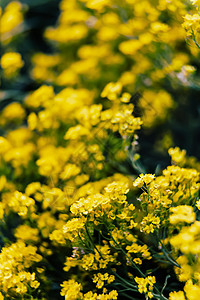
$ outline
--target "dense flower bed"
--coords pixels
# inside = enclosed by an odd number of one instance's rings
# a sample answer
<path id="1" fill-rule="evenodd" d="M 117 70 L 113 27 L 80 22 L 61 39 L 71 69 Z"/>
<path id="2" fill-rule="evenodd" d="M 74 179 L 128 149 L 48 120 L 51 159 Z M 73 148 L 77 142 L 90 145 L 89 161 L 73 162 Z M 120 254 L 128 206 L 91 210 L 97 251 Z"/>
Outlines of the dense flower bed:
<path id="1" fill-rule="evenodd" d="M 47 53 L 35 51 L 28 53 L 19 51 L 26 42 L 31 27 L 28 18 L 29 7 L 25 1 L 14 1 L 1 6 L 1 37 L 3 53 L 1 57 L 2 83 L 0 121 L 0 189 L 1 194 L 0 209 L 0 299 L 41 299 L 91 300 L 126 299 L 197 300 L 200 295 L 200 204 L 199 196 L 200 182 L 200 163 L 196 154 L 199 148 L 196 141 L 196 151 L 191 149 L 199 135 L 199 56 L 200 4 L 198 0 L 185 1 L 147 0 L 61 0 L 60 13 L 56 24 L 45 29 L 44 38 L 51 50 Z M 185 125 L 188 131 L 187 144 L 190 155 L 179 147 L 176 139 Z M 160 156 L 163 163 L 157 162 Z"/>

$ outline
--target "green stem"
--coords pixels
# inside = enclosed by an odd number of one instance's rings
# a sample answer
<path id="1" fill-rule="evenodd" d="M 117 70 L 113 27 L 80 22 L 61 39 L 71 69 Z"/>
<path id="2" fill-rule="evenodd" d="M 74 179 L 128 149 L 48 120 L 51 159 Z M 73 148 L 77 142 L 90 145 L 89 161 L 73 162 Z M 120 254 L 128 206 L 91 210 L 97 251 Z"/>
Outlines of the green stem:
<path id="1" fill-rule="evenodd" d="M 179 268 L 180 268 L 180 266 L 173 258 L 168 251 L 163 243 L 161 242 L 163 252 L 165 256 L 169 261 L 171 264 Z"/>
<path id="2" fill-rule="evenodd" d="M 121 248 L 121 247 L 117 249 L 119 249 L 119 250 L 123 252 L 123 253 L 130 261 L 133 266 L 140 274 L 143 278 L 147 277 L 145 275 L 137 266 L 127 254 L 124 250 L 124 249 Z M 118 245 L 117 243 L 111 234 L 110 232 L 110 235 L 112 239 L 115 243 L 118 247 Z"/>
<path id="3" fill-rule="evenodd" d="M 155 297 L 160 300 L 169 300 L 167 298 L 160 293 L 158 289 L 154 287 L 159 294 L 152 293 L 154 297 Z"/>
<path id="4" fill-rule="evenodd" d="M 131 262 L 133 266 L 140 274 L 143 278 L 146 278 L 145 274 L 144 274 L 130 258 L 122 248 L 119 248 L 128 258 Z M 159 297 L 158 299 L 163 300 L 169 300 L 164 296 L 162 294 L 154 284 L 154 289 L 156 290 L 159 295 L 155 295 Z M 118 245 L 114 238 L 113 238 L 111 234 L 110 235 L 112 239 L 115 243 L 117 245 Z"/>
<path id="5" fill-rule="evenodd" d="M 133 300 L 138 300 L 134 298 L 133 297 L 128 295 L 124 293 L 121 294 L 125 297 L 125 300 L 127 298 Z"/>
<path id="6" fill-rule="evenodd" d="M 95 244 L 94 244 L 88 229 L 87 225 L 87 221 L 86 220 L 85 226 L 86 232 L 88 237 L 91 244 L 94 248 L 99 254 L 102 259 L 104 259 L 102 255 L 98 249 Z"/>
<path id="7" fill-rule="evenodd" d="M 112 269 L 112 273 L 118 278 L 126 284 L 126 285 L 131 287 L 133 291 L 138 291 L 137 287 L 133 285 L 124 279 L 114 271 Z"/>
<path id="8" fill-rule="evenodd" d="M 196 46 L 200 49 L 200 47 L 196 40 L 195 35 L 192 29 L 193 36 L 192 37 L 194 42 Z"/>

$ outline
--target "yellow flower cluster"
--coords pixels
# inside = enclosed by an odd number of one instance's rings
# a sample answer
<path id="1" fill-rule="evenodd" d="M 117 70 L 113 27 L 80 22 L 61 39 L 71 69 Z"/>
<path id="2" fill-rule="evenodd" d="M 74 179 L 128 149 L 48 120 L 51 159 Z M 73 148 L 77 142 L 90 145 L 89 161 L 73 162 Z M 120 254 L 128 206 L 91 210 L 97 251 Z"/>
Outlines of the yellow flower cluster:
<path id="1" fill-rule="evenodd" d="M 94 277 L 93 282 L 96 283 L 96 287 L 100 289 L 101 288 L 104 286 L 104 281 L 105 281 L 109 284 L 115 280 L 115 279 L 114 275 L 110 275 L 110 277 L 108 273 L 103 274 L 101 273 L 97 273 L 97 276 L 95 273 Z"/>
<path id="2" fill-rule="evenodd" d="M 166 225 L 168 221 L 174 225 L 181 222 L 192 223 L 196 218 L 192 205 L 197 199 L 200 186 L 199 185 L 199 173 L 194 169 L 186 169 L 175 166 L 170 166 L 163 170 L 163 175 L 156 177 L 150 174 L 141 175 L 133 183 L 134 187 L 138 187 L 144 189 L 144 191 L 140 196 L 138 200 L 141 202 L 141 206 L 143 207 L 144 215 L 140 222 L 140 230 L 148 233 L 153 232 L 160 227 L 163 222 Z M 168 213 L 172 213 L 170 217 Z"/>
<path id="3" fill-rule="evenodd" d="M 65 300 L 73 300 L 80 299 L 81 295 L 81 288 L 82 290 L 81 284 L 79 284 L 72 279 L 68 281 L 64 281 L 61 285 L 62 289 L 61 292 L 61 296 L 64 296 L 65 298 Z"/>
<path id="4" fill-rule="evenodd" d="M 0 116 L 1 116 L 0 124 L 3 125 L 1 126 L 8 125 L 8 123 L 14 123 L 21 124 L 24 119 L 26 115 L 25 110 L 20 103 L 14 102 L 5 107 L 5 109 L 1 112 Z M 28 130 L 25 128 L 19 128 L 17 132 L 19 136 L 19 141 L 23 135 L 25 139 L 26 134 L 28 137 L 29 133 Z M 15 138 L 15 134 L 11 134 L 12 137 L 13 135 L 13 139 L 17 139 Z"/>
<path id="5" fill-rule="evenodd" d="M 12 37 L 12 31 L 14 31 L 16 32 L 20 24 L 23 22 L 22 5 L 19 1 L 12 1 L 5 7 L 4 11 L 0 10 L 1 26 L 0 31 L 1 37 L 1 41 L 4 42 L 5 42 Z"/>
<path id="6" fill-rule="evenodd" d="M 5 53 L 1 58 L 1 67 L 3 68 L 5 75 L 5 76 L 9 77 L 15 75 L 18 70 L 23 67 L 24 63 L 23 62 L 20 54 L 19 53 L 11 52 L 7 52 L 9 53 Z"/>
<path id="7" fill-rule="evenodd" d="M 189 38 L 193 41 L 195 45 L 199 48 L 199 40 L 200 22 L 200 16 L 199 12 L 200 4 L 198 0 L 197 1 L 193 0 L 190 0 L 192 4 L 192 10 L 190 7 L 190 13 L 185 15 L 184 17 L 184 21 L 182 25 L 185 30 L 188 37 Z"/>
<path id="8" fill-rule="evenodd" d="M 13 295 L 14 297 L 18 297 L 27 293 L 28 289 L 36 289 L 39 287 L 40 283 L 36 280 L 34 272 L 29 272 L 29 270 L 34 263 L 41 262 L 42 256 L 36 253 L 37 248 L 33 246 L 27 246 L 22 242 L 17 242 L 8 247 L 4 247 L 1 251 L 0 258 L 0 284 L 1 290 L 5 296 L 9 297 L 9 296 Z"/>
<path id="9" fill-rule="evenodd" d="M 189 5 L 183 1 L 149 0 L 61 0 L 60 5 L 60 15 L 55 27 L 47 28 L 44 35 L 54 46 L 57 52 L 52 54 L 34 53 L 33 58 L 32 79 L 42 84 L 37 89 L 27 94 L 21 103 L 18 98 L 0 111 L 0 124 L 2 131 L 0 138 L 0 243 L 2 247 L 0 255 L 0 299 L 46 299 L 63 297 L 67 300 L 94 300 L 136 299 L 142 295 L 147 298 L 178 300 L 197 300 L 200 294 L 200 225 L 199 216 L 200 164 L 195 157 L 188 157 L 185 150 L 175 147 L 168 150 L 172 163 L 157 175 L 143 172 L 137 151 L 137 131 L 142 127 L 148 132 L 167 121 L 172 110 L 176 108 L 176 87 L 180 85 L 186 87 L 195 69 L 192 65 L 199 54 L 188 47 L 181 50 L 185 36 L 184 30 L 180 25 Z M 22 5 L 15 0 L 7 5 L 1 15 L 3 41 L 9 42 L 22 24 Z M 24 63 L 19 53 L 8 51 L 1 57 L 1 67 L 11 83 Z M 183 26 L 194 41 L 199 30 L 199 14 L 187 15 Z M 169 272 L 175 284 L 167 281 Z M 140 174 L 137 178 L 132 172 L 133 168 Z M 195 0 L 191 3 L 196 8 L 199 3 Z M 166 82 L 171 86 L 165 89 Z"/>
<path id="10" fill-rule="evenodd" d="M 153 296 L 154 295 L 150 292 L 153 290 L 153 284 L 155 284 L 156 280 L 154 276 L 149 276 L 144 279 L 144 278 L 135 277 L 135 280 L 138 285 L 138 289 L 140 293 L 144 293 L 148 295 L 149 298 L 152 298 Z"/>
<path id="11" fill-rule="evenodd" d="M 98 87 L 98 93 L 112 101 L 119 95 L 123 85 L 130 94 L 139 89 L 142 96 L 138 102 L 143 118 L 144 126 L 148 128 L 160 124 L 166 120 L 171 110 L 175 107 L 173 95 L 162 89 L 163 79 L 169 79 L 186 84 L 190 72 L 186 72 L 187 66 L 194 69 L 189 55 L 178 50 L 179 44 L 184 41 L 185 37 L 184 29 L 180 26 L 183 17 L 187 12 L 187 4 L 180 0 L 168 3 L 164 0 L 152 1 L 141 0 L 120 2 L 116 0 L 93 1 L 73 0 L 68 3 L 64 0 L 60 4 L 61 12 L 56 26 L 47 28 L 44 36 L 51 41 L 58 50 L 56 54 L 49 55 L 41 53 L 35 54 L 33 58 L 34 66 L 32 72 L 33 78 L 41 82 L 50 82 L 60 86 L 84 86 L 90 89 Z M 65 50 L 69 52 L 66 60 Z M 72 46 L 74 50 L 72 54 L 70 50 Z M 192 49 L 188 51 L 196 55 Z M 174 20 L 173 14 L 177 14 Z M 74 54 L 78 56 L 74 60 Z M 59 69 L 55 67 L 59 64 Z"/>
<path id="12" fill-rule="evenodd" d="M 194 212 L 192 207 L 187 205 L 181 205 L 179 206 L 170 208 L 170 212 L 172 212 L 172 213 L 169 218 L 170 223 L 174 225 L 175 224 L 183 222 L 188 223 L 190 223 L 189 224 L 194 222 L 196 218 L 196 216 Z"/>
<path id="13" fill-rule="evenodd" d="M 182 150 L 178 147 L 174 147 L 176 148 L 169 148 L 168 152 L 171 157 L 172 164 L 173 164 L 177 165 L 181 167 L 194 168 L 199 171 L 200 171 L 200 164 L 196 158 L 197 157 L 191 156 L 187 156 L 186 150 Z"/>
<path id="14" fill-rule="evenodd" d="M 188 35 L 193 37 L 194 35 L 194 33 L 198 33 L 200 28 L 199 25 L 200 27 L 200 15 L 198 14 L 191 15 L 187 14 L 184 19 L 185 19 L 184 24 L 183 22 L 183 26 L 187 32 Z"/>

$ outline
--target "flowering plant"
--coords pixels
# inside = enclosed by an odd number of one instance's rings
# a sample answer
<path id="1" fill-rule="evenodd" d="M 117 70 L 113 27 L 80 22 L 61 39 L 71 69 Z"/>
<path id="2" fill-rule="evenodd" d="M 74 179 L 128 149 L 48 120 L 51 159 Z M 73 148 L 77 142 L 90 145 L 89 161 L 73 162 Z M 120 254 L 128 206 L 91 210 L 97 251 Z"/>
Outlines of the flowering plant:
<path id="1" fill-rule="evenodd" d="M 36 7 L 44 7 L 43 0 L 37 0 L 34 4 L 29 1 L 12 1 L 8 4 L 3 4 L 0 11 L 2 44 L 3 53 L 1 57 L 2 83 L 0 110 L 0 241 L 0 299 L 35 299 L 96 300 L 121 299 L 196 300 L 200 295 L 200 202 L 199 198 L 200 180 L 199 145 L 193 144 L 199 133 L 199 104 L 197 100 L 199 93 L 199 23 L 199 1 L 131 0 L 61 0 L 59 6 L 59 15 L 56 22 L 56 6 L 53 25 L 45 24 L 41 45 L 47 45 L 51 50 L 42 52 L 42 46 L 33 42 L 35 26 L 39 26 L 29 17 Z M 182 131 L 188 134 L 181 140 L 179 136 Z"/>

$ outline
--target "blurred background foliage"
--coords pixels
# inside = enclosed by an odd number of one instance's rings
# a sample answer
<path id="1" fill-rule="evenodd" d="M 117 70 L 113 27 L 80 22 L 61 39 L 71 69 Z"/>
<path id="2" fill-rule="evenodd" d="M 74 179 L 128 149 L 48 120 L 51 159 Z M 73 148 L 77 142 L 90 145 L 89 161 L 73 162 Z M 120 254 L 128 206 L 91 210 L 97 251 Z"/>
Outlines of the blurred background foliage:
<path id="1" fill-rule="evenodd" d="M 34 81 L 30 75 L 30 71 L 33 66 L 32 61 L 32 56 L 37 52 L 53 53 L 54 49 L 44 38 L 44 31 L 49 26 L 54 26 L 60 13 L 59 6 L 60 0 L 38 0 L 34 1 L 28 0 L 19 1 L 22 5 L 21 10 L 24 16 L 24 19 L 22 23 L 13 33 L 11 31 L 12 38 L 9 40 L 9 35 L 5 39 L 1 37 L 1 57 L 5 52 L 17 50 L 21 54 L 25 63 L 20 73 L 21 76 L 16 77 L 16 80 L 9 80 L 3 76 L 1 71 L 1 96 L 0 109 L 3 109 L 7 105 L 13 101 L 22 101 L 28 92 L 32 91 L 39 87 L 39 84 Z M 1 8 L 4 10 L 7 5 L 13 1 L 1 0 Z"/>

